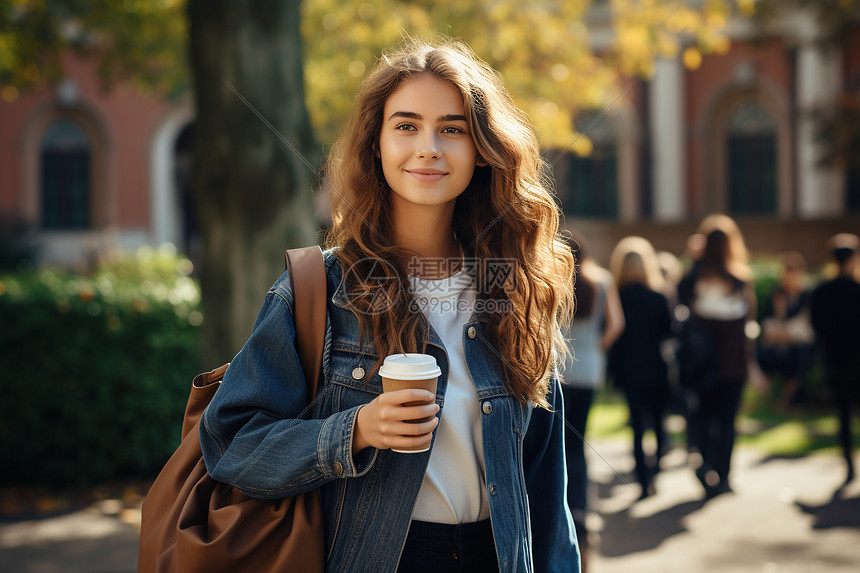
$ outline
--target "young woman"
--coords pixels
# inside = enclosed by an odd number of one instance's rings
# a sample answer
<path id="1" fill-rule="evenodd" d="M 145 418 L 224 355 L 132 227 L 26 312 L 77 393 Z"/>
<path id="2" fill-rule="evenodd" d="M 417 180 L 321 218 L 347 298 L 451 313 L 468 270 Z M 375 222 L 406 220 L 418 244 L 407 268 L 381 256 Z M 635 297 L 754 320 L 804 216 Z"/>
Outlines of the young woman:
<path id="1" fill-rule="evenodd" d="M 589 254 L 589 250 L 584 238 L 574 232 L 570 243 L 576 259 L 576 310 L 572 328 L 566 333 L 575 359 L 567 363 L 563 376 L 562 392 L 564 396 L 566 427 L 565 440 L 568 474 L 568 503 L 573 517 L 582 556 L 582 569 L 586 572 L 587 550 L 587 535 L 586 522 L 588 482 L 584 439 L 589 411 L 596 391 L 604 384 L 606 376 L 606 353 L 624 329 L 624 317 L 617 289 L 611 274 L 597 264 Z"/>
<path id="2" fill-rule="evenodd" d="M 617 283 L 626 326 L 624 331 L 613 346 L 610 353 L 610 366 L 616 386 L 625 393 L 630 413 L 630 423 L 634 433 L 633 446 L 637 478 L 641 487 L 640 499 L 649 496 L 653 491 L 653 480 L 659 468 L 659 461 L 667 446 L 665 438 L 664 419 L 669 397 L 668 367 L 662 356 L 661 345 L 671 334 L 671 318 L 668 300 L 663 293 L 664 282 L 655 251 L 649 241 L 641 237 L 626 237 L 620 241 L 613 251 L 610 260 L 610 269 Z M 653 429 L 656 440 L 656 451 L 652 461 L 646 457 L 643 445 L 645 430 Z"/>
<path id="3" fill-rule="evenodd" d="M 756 354 L 759 365 L 764 374 L 781 376 L 781 391 L 776 406 L 783 411 L 791 407 L 802 395 L 804 382 L 814 353 L 814 333 L 811 321 L 811 291 L 805 287 L 806 261 L 801 253 L 792 251 L 780 255 L 782 269 L 779 281 L 765 300 L 762 316 L 762 336 Z"/>
<path id="4" fill-rule="evenodd" d="M 209 474 L 254 496 L 276 498 L 319 488 L 325 517 L 326 571 L 579 571 L 579 556 L 566 496 L 562 398 L 554 365 L 566 350 L 559 324 L 572 312 L 572 252 L 558 236 L 557 207 L 540 179 L 541 163 L 536 136 L 493 72 L 460 43 L 449 42 L 436 46 L 414 43 L 383 57 L 362 84 L 351 119 L 330 153 L 326 174 L 333 193 L 333 225 L 325 254 L 329 297 L 322 386 L 311 419 L 301 419 L 308 400 L 294 346 L 291 284 L 283 275 L 270 290 L 249 341 L 232 362 L 223 383 L 203 417 L 201 440 Z M 419 407 L 404 404 L 433 397 L 423 389 L 383 393 L 378 368 L 385 356 L 399 351 L 432 354 L 442 369 L 434 404 Z M 392 451 L 419 445 L 433 433 L 430 451 L 406 454 Z M 408 423 L 429 416 L 430 422 Z"/>
<path id="5" fill-rule="evenodd" d="M 729 480 L 730 463 L 735 439 L 735 422 L 745 381 L 750 373 L 758 374 L 751 342 L 746 335 L 746 323 L 755 317 L 757 305 L 743 237 L 736 223 L 729 217 L 720 214 L 707 217 L 700 226 L 699 233 L 705 237 L 704 247 L 700 257 L 678 285 L 679 302 L 689 308 L 692 319 L 708 333 L 713 344 L 716 367 L 713 373 L 713 383 L 703 384 L 693 383 L 693 410 L 690 421 L 694 426 L 695 446 L 701 454 L 701 462 L 696 469 L 696 474 L 702 485 L 708 498 L 731 491 Z"/>
<path id="6" fill-rule="evenodd" d="M 840 233 L 830 238 L 828 246 L 836 267 L 837 276 L 819 284 L 813 292 L 811 303 L 811 320 L 822 351 L 826 377 L 834 401 L 839 412 L 839 437 L 846 466 L 846 477 L 838 493 L 855 479 L 855 466 L 853 460 L 852 427 L 852 413 L 860 409 L 860 366 L 856 358 L 856 350 L 860 344 L 860 259 L 860 237 L 851 233 Z"/>

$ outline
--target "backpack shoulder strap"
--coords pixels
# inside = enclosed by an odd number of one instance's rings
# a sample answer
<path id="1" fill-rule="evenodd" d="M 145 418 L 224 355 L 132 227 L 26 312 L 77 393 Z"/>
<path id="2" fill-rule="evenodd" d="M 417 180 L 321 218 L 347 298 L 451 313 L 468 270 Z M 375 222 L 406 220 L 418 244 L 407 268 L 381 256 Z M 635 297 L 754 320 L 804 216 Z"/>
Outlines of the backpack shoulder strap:
<path id="1" fill-rule="evenodd" d="M 306 379 L 309 401 L 316 395 L 321 371 L 323 346 L 324 344 L 327 301 L 327 285 L 324 260 L 320 247 L 315 245 L 309 247 L 286 250 L 285 255 L 285 267 L 289 273 L 294 294 L 294 318 L 296 330 L 296 348 Z"/>

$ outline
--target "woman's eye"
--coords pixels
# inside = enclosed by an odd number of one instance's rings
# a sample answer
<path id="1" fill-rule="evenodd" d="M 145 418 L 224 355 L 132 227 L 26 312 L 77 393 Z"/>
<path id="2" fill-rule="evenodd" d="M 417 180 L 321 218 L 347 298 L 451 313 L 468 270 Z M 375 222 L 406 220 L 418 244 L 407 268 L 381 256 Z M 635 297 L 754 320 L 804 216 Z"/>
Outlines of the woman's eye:
<path id="1" fill-rule="evenodd" d="M 395 126 L 395 130 L 410 131 L 414 131 L 418 129 L 414 126 L 414 125 L 406 123 L 402 123 L 404 124 L 399 124 Z"/>
<path id="2" fill-rule="evenodd" d="M 465 132 L 466 131 L 461 128 L 454 126 L 450 126 L 443 128 L 442 133 L 450 134 L 454 134 L 465 133 Z"/>

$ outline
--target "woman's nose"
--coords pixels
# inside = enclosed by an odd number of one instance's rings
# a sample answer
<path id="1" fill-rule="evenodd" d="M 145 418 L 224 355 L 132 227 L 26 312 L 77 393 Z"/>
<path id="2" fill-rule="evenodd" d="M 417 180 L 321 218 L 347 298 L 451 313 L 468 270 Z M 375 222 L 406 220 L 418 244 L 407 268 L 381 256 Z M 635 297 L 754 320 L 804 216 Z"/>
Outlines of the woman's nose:
<path id="1" fill-rule="evenodd" d="M 439 147 L 436 136 L 432 133 L 429 133 L 423 137 L 417 149 L 416 154 L 419 158 L 438 158 L 440 154 Z"/>

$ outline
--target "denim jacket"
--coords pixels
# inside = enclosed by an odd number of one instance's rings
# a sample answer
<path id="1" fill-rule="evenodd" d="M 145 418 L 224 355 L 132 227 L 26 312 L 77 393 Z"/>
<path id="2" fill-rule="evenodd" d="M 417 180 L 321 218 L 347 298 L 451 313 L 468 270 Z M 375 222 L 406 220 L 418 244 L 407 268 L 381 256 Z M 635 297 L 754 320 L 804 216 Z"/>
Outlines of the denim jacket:
<path id="1" fill-rule="evenodd" d="M 232 362 L 218 391 L 203 415 L 200 437 L 207 469 L 215 479 L 234 485 L 250 496 L 265 498 L 293 496 L 319 487 L 325 521 L 326 572 L 395 572 L 411 522 L 412 512 L 431 452 L 408 454 L 367 448 L 355 456 L 350 453 L 357 410 L 383 391 L 378 373 L 368 376 L 379 355 L 371 343 L 359 341 L 357 318 L 346 307 L 341 267 L 332 251 L 325 251 L 329 298 L 323 358 L 323 379 L 311 417 L 307 415 L 307 399 L 304 378 L 294 344 L 293 291 L 286 272 L 268 292 L 250 338 Z M 579 572 L 579 553 L 566 498 L 562 397 L 555 377 L 548 397 L 553 413 L 519 402 L 505 387 L 498 354 L 482 334 L 484 323 L 474 318 L 462 328 L 466 359 L 481 404 L 486 484 L 499 567 L 501 572 Z M 441 369 L 436 398 L 443 417 L 448 370 L 447 351 L 432 328 L 426 352 L 435 357 Z"/>

